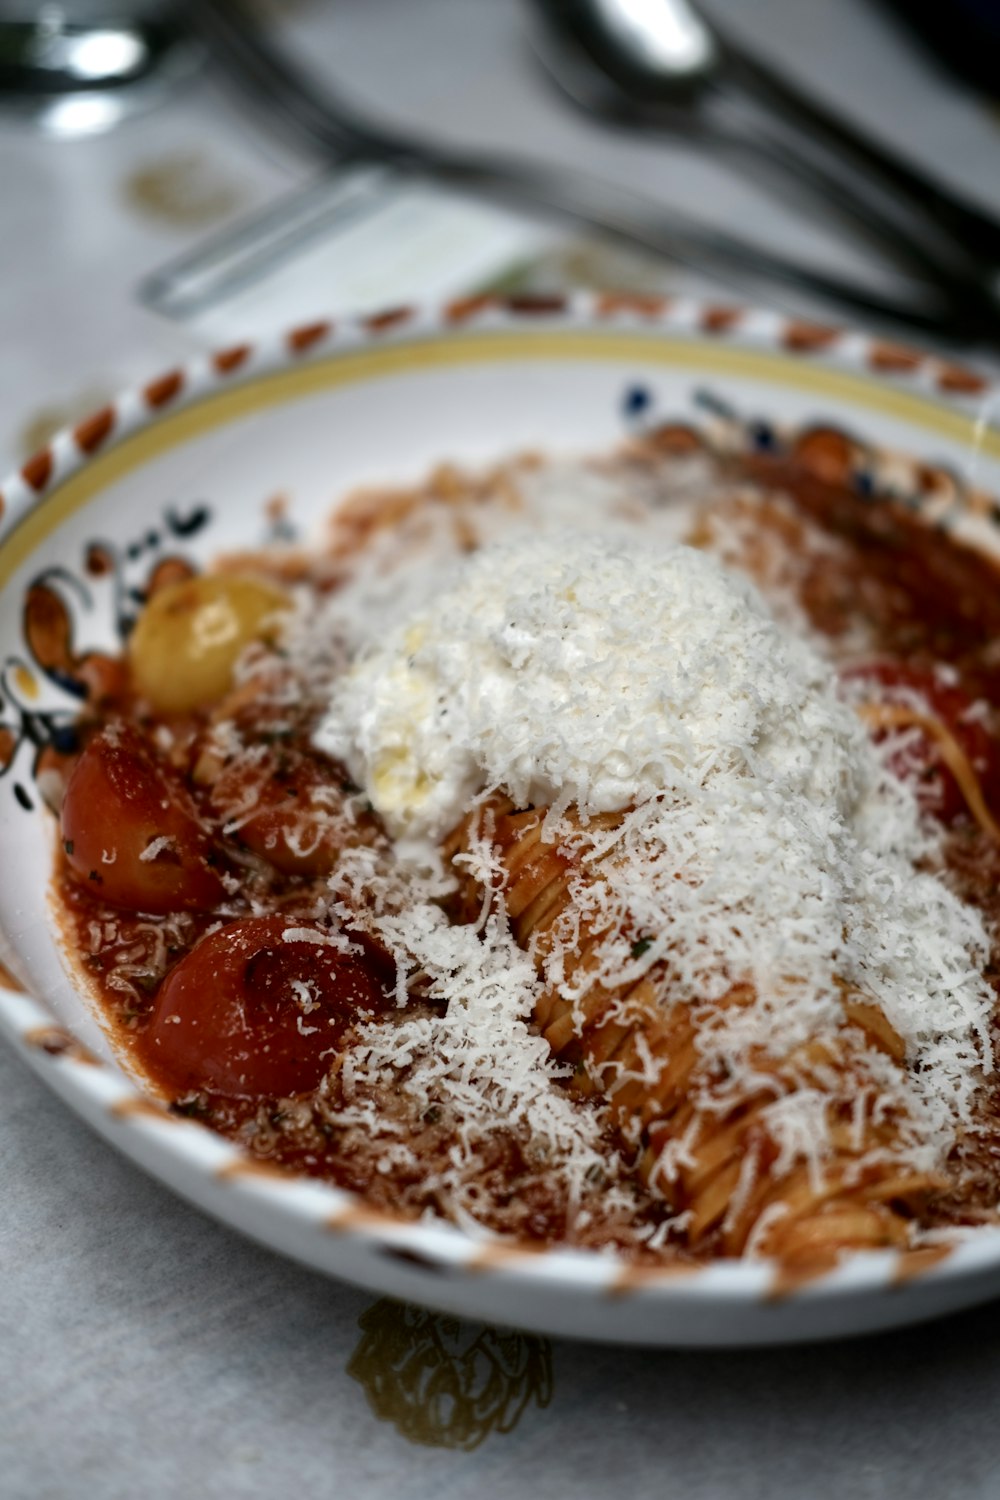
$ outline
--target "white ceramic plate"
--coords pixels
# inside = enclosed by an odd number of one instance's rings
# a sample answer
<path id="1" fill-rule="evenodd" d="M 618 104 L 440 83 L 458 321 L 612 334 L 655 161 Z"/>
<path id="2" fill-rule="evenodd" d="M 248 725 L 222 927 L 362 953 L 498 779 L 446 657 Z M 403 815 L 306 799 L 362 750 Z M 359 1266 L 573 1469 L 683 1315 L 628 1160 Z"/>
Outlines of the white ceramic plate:
<path id="1" fill-rule="evenodd" d="M 210 1214 L 315 1267 L 376 1290 L 460 1313 L 552 1333 L 648 1344 L 751 1344 L 857 1333 L 929 1317 L 1000 1292 L 1000 1231 L 981 1230 L 945 1258 L 880 1253 L 850 1256 L 834 1274 L 789 1291 L 766 1263 L 721 1262 L 699 1271 L 637 1271 L 610 1254 L 501 1251 L 447 1225 L 392 1220 L 337 1189 L 266 1171 L 199 1125 L 174 1118 L 143 1097 L 113 1055 L 100 1024 L 67 977 L 47 901 L 53 831 L 34 777 L 76 701 L 32 656 L 21 621 L 26 590 L 44 572 L 72 612 L 75 651 L 115 647 L 129 595 L 159 558 L 176 552 L 202 562 L 231 545 L 258 545 L 274 533 L 267 502 L 285 495 L 290 522 L 307 531 L 358 481 L 414 481 L 443 457 L 476 463 L 526 447 L 597 452 L 638 424 L 672 418 L 702 424 L 709 410 L 730 409 L 754 442 L 769 443 L 774 430 L 833 424 L 859 436 L 860 484 L 894 485 L 934 521 L 969 527 L 987 547 L 997 526 L 991 495 L 1000 495 L 1000 433 L 989 424 L 997 393 L 975 374 L 862 336 L 788 322 L 773 314 L 641 298 L 596 296 L 543 302 L 476 300 L 432 312 L 407 309 L 352 324 L 317 324 L 270 343 L 230 349 L 131 393 L 61 437 L 2 487 L 0 594 L 0 825 L 4 853 L 0 883 L 1 1026 L 42 1078 L 114 1145 Z M 917 460 L 900 466 L 868 453 L 867 444 Z"/>

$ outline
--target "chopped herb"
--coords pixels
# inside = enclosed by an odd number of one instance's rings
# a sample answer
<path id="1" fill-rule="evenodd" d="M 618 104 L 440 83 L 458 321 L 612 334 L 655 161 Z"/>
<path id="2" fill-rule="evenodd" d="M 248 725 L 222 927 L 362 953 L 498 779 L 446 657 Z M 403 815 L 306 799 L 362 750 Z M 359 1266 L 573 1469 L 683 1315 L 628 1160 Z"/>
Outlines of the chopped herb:
<path id="1" fill-rule="evenodd" d="M 64 842 L 64 850 L 67 856 L 72 856 L 74 852 L 74 841 L 67 838 Z"/>
<path id="2" fill-rule="evenodd" d="M 631 952 L 632 959 L 639 959 L 647 952 L 652 945 L 652 939 L 644 938 L 632 943 Z"/>
<path id="3" fill-rule="evenodd" d="M 200 1119 L 207 1119 L 211 1117 L 211 1111 L 205 1100 L 197 1095 L 190 1098 L 173 1102 L 169 1107 L 171 1113 L 187 1118 Z"/>

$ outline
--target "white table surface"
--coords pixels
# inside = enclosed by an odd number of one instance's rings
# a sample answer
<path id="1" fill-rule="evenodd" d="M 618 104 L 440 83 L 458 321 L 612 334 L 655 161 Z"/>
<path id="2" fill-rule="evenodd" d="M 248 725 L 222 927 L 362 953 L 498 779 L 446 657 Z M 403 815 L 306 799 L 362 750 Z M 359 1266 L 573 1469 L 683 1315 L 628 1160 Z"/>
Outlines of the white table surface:
<path id="1" fill-rule="evenodd" d="M 1000 1493 L 1000 1302 L 931 1327 L 819 1348 L 739 1353 L 633 1352 L 565 1343 L 535 1347 L 536 1360 L 552 1362 L 551 1400 L 529 1403 L 510 1433 L 485 1432 L 462 1403 L 433 1446 L 402 1435 L 401 1425 L 430 1436 L 427 1375 L 407 1404 L 377 1416 L 372 1389 L 347 1368 L 363 1339 L 389 1386 L 402 1365 L 401 1334 L 370 1295 L 327 1281 L 243 1240 L 180 1202 L 101 1144 L 4 1049 L 0 1056 L 0 1498 L 331 1497 L 490 1497 L 823 1500 L 828 1497 L 994 1497 Z M 307 166 L 265 140 L 204 81 L 110 136 L 57 144 L 0 119 L 0 460 L 20 461 L 54 423 L 98 405 L 110 391 L 192 352 L 200 331 L 168 324 L 135 304 L 136 280 L 224 220 L 307 178 Z M 345 0 L 292 6 L 294 34 L 358 100 L 402 123 L 488 145 L 503 142 L 619 175 L 683 204 L 708 202 L 764 238 L 847 262 L 852 252 L 680 149 L 610 137 L 565 109 L 548 93 L 526 51 L 522 11 L 502 0 Z M 867 0 L 726 0 L 732 21 L 808 80 L 1000 210 L 1000 116 L 948 81 Z M 422 1348 L 445 1358 L 492 1334 L 426 1320 L 410 1354 L 412 1373 Z M 454 1447 L 462 1421 L 473 1452 Z"/>

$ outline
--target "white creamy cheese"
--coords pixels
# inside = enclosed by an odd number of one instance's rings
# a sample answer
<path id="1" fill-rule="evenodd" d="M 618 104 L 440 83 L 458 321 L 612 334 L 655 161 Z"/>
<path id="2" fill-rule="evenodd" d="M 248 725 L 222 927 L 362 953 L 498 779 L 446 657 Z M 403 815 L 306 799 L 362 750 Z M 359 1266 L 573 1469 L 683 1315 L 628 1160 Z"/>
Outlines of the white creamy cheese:
<path id="1" fill-rule="evenodd" d="M 438 836 L 459 821 L 471 795 L 484 786 L 503 786 L 520 805 L 574 802 L 589 812 L 616 810 L 671 788 L 688 791 L 724 764 L 732 769 L 762 755 L 798 786 L 840 799 L 850 785 L 849 750 L 861 735 L 852 715 L 831 704 L 825 687 L 828 671 L 809 649 L 778 628 L 750 584 L 734 577 L 707 554 L 643 534 L 534 535 L 484 549 L 456 566 L 444 591 L 363 653 L 337 686 L 316 738 L 320 748 L 345 761 L 395 835 Z"/>

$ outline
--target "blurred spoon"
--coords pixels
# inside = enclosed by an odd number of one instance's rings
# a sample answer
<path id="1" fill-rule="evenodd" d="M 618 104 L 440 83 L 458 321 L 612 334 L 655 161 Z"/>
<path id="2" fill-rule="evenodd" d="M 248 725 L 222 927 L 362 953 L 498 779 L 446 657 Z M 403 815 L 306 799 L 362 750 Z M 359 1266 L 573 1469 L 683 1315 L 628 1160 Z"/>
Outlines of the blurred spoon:
<path id="1" fill-rule="evenodd" d="M 685 0 L 534 0 L 550 37 L 544 58 L 576 101 L 622 122 L 666 125 L 702 144 L 756 158 L 770 169 L 777 169 L 874 233 L 896 255 L 946 287 L 978 280 L 987 298 L 1000 284 L 1000 223 L 816 102 L 779 73 L 747 53 Z M 904 216 L 887 212 L 887 198 Z"/>

